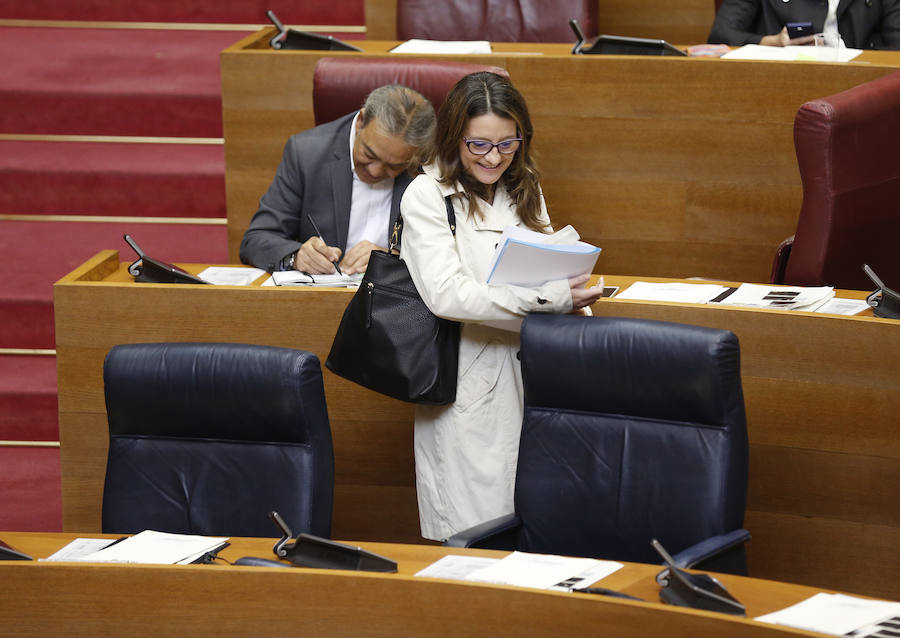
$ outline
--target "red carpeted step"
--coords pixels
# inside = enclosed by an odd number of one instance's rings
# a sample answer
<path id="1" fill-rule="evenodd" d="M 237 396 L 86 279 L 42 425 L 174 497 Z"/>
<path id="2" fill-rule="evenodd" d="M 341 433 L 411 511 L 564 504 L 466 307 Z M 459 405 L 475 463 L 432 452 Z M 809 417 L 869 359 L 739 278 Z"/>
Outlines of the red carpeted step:
<path id="1" fill-rule="evenodd" d="M 251 24 L 261 24 L 266 22 L 265 11 L 271 9 L 287 24 L 328 25 L 364 25 L 364 0 L 307 0 L 300 2 L 293 0 L 193 0 L 189 3 L 182 0 L 155 0 L 151 2 L 135 2 L 131 0 L 93 0 L 89 2 L 70 2 L 58 0 L 0 0 L 0 16 L 7 18 L 38 20 L 129 21 L 160 22 L 242 23 Z"/>
<path id="2" fill-rule="evenodd" d="M 124 262 L 135 256 L 122 238 L 123 233 L 130 233 L 147 254 L 168 262 L 226 264 L 227 260 L 227 230 L 225 225 L 132 223 L 116 222 L 28 222 L 0 220 L 0 344 L 2 348 L 54 348 L 52 301 L 52 284 L 103 249 L 118 249 Z"/>
<path id="3" fill-rule="evenodd" d="M 219 53 L 249 33 L 234 31 L 0 27 L 0 58 L 3 62 L 3 81 L 0 85 L 0 133 L 154 136 L 222 137 L 219 62 Z"/>
<path id="4" fill-rule="evenodd" d="M 3 470 L 0 474 L 0 530 L 54 532 L 62 531 L 61 481 L 59 447 L 0 447 L 0 466 Z"/>
<path id="5" fill-rule="evenodd" d="M 0 440 L 21 441 L 59 441 L 58 418 L 56 363 L 55 357 L 46 355 L 0 355 Z"/>
<path id="6" fill-rule="evenodd" d="M 0 214 L 79 214 L 132 216 L 225 217 L 224 151 L 222 144 L 191 144 L 27 141 L 0 141 Z"/>

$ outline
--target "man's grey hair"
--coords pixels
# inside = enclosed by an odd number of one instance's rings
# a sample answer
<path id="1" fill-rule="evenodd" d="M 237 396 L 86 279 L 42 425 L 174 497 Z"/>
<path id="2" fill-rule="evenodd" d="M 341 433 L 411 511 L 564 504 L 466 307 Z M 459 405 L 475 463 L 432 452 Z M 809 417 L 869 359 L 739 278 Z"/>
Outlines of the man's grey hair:
<path id="1" fill-rule="evenodd" d="M 418 92 L 408 87 L 400 85 L 385 85 L 374 90 L 369 94 L 363 107 L 363 127 L 375 118 L 386 134 L 401 138 L 407 145 L 418 148 L 432 145 L 436 123 L 435 111 L 428 99 Z"/>

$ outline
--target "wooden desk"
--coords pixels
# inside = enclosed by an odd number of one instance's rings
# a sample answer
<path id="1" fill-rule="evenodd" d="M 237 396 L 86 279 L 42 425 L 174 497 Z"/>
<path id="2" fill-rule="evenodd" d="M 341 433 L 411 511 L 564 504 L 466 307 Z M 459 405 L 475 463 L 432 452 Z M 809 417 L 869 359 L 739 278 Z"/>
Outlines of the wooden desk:
<path id="1" fill-rule="evenodd" d="M 529 104 L 549 211 L 557 227 L 571 222 L 586 240 L 603 247 L 598 270 L 670 277 L 704 276 L 744 281 L 767 281 L 776 246 L 795 231 L 802 193 L 793 140 L 793 120 L 801 103 L 847 89 L 898 69 L 899 52 L 867 51 L 851 63 L 771 62 L 641 56 L 571 56 L 569 44 L 495 43 L 493 55 L 458 56 L 454 59 L 504 67 Z M 246 37 L 220 54 L 225 145 L 229 259 L 237 264 L 240 241 L 279 163 L 286 138 L 313 125 L 312 80 L 314 65 L 321 56 L 386 56 L 394 41 L 355 41 L 364 54 L 268 50 L 269 30 Z"/>
<path id="2" fill-rule="evenodd" d="M 187 566 L 117 565 L 72 563 L 0 562 L 0 581 L 4 582 L 0 636 L 219 636 L 388 636 L 566 636 L 593 635 L 599 626 L 612 635 L 624 638 L 663 635 L 672 637 L 723 636 L 745 638 L 820 635 L 721 614 L 661 605 L 654 577 L 660 567 L 631 563 L 602 581 L 602 585 L 654 602 L 633 602 L 605 597 L 414 577 L 416 572 L 449 553 L 501 557 L 505 553 L 424 546 L 362 543 L 365 548 L 398 561 L 398 574 L 385 574 L 294 568 L 233 567 L 220 564 Z M 818 590 L 796 585 L 723 575 L 717 577 L 746 607 L 749 619 L 785 607 L 812 596 Z M 72 539 L 74 535 L 1 532 L 0 539 L 35 557 L 46 557 Z M 273 539 L 234 538 L 220 556 L 232 562 L 245 554 L 273 558 L 271 550 Z"/>
<path id="3" fill-rule="evenodd" d="M 754 537 L 748 547 L 751 575 L 900 599 L 900 512 L 896 507 L 900 484 L 900 442 L 896 428 L 900 402 L 896 361 L 900 360 L 900 323 L 883 319 L 618 300 L 614 298 L 594 304 L 594 314 L 642 317 L 731 329 L 739 336 L 750 445 L 750 476 L 746 525 Z M 98 532 L 108 439 L 102 380 L 103 357 L 114 344 L 159 341 L 216 341 L 257 343 L 307 349 L 324 361 L 351 291 L 338 290 L 134 284 L 117 252 L 105 250 L 54 285 L 55 300 L 64 530 Z M 420 542 L 414 480 L 412 432 L 413 407 L 356 386 L 324 370 L 325 388 L 337 459 L 333 536 L 375 541 Z M 607 283 L 626 286 L 635 278 L 606 276 Z M 194 273 L 204 266 L 184 265 Z"/>

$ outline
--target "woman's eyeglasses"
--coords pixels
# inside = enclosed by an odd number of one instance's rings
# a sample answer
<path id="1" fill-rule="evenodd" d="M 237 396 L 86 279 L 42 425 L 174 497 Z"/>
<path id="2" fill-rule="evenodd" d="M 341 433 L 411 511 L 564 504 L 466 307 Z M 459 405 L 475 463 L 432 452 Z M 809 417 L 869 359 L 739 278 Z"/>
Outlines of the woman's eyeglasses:
<path id="1" fill-rule="evenodd" d="M 512 154 L 517 151 L 522 141 L 522 138 L 512 138 L 493 143 L 486 140 L 472 139 L 463 138 L 463 141 L 471 154 L 479 156 L 483 156 L 488 154 L 496 147 L 499 153 L 504 154 Z"/>

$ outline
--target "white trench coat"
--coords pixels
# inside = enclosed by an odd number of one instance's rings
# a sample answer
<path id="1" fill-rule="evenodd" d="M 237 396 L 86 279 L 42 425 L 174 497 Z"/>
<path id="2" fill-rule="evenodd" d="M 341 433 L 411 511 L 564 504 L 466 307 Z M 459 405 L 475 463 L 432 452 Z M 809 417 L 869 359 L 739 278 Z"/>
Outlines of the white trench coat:
<path id="1" fill-rule="evenodd" d="M 513 494 L 523 407 L 521 370 L 517 355 L 519 344 L 518 321 L 529 312 L 565 313 L 573 309 L 570 289 L 567 280 L 550 282 L 538 289 L 485 283 L 489 263 L 505 225 L 523 226 L 504 188 L 498 187 L 492 205 L 480 200 L 481 215 L 468 213 L 468 206 L 457 185 L 438 184 L 436 167 L 430 166 L 408 186 L 400 205 L 404 224 L 400 252 L 426 305 L 438 316 L 462 322 L 456 402 L 445 406 L 417 405 L 414 442 L 417 492 L 422 536 L 437 541 L 481 522 L 513 511 Z M 444 197 L 452 194 L 456 219 L 455 239 L 448 225 Z M 546 208 L 542 198 L 542 217 L 547 220 Z M 506 323 L 506 330 L 493 326 Z"/>

